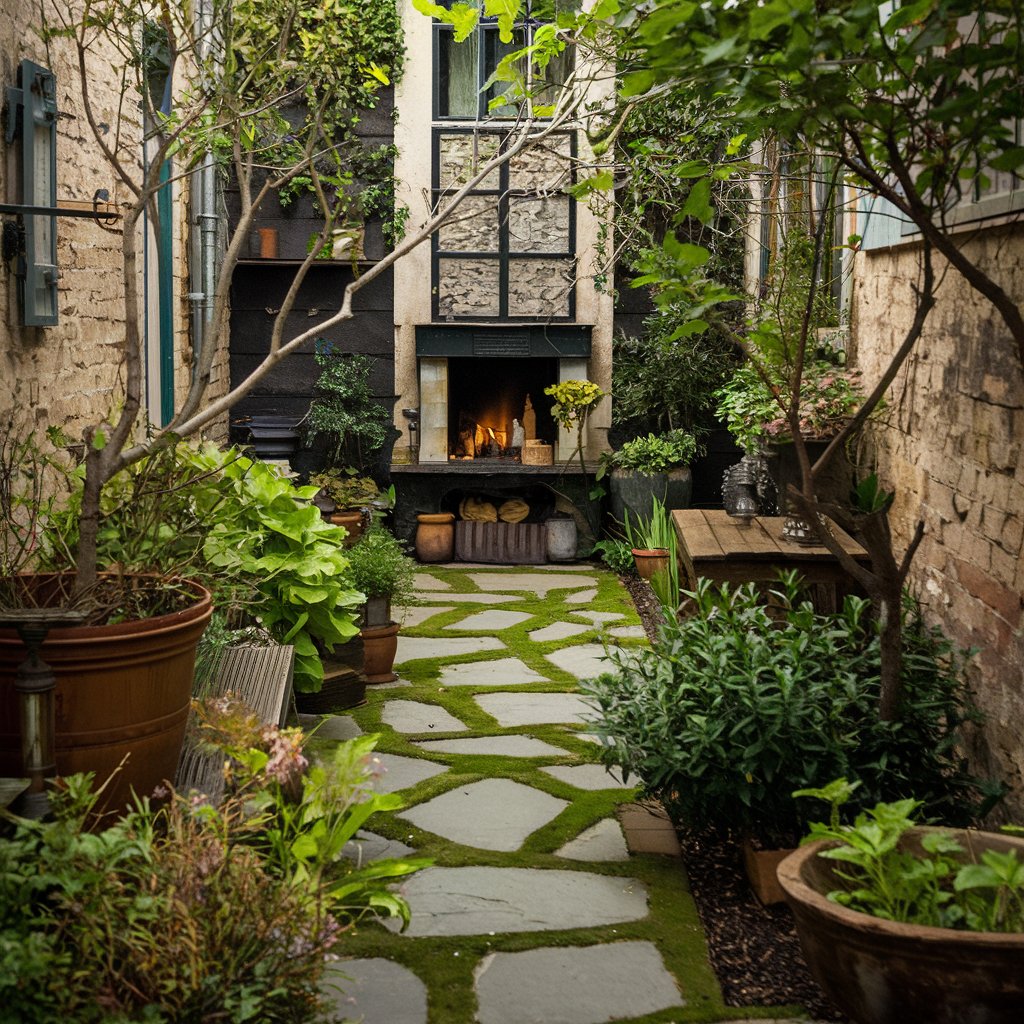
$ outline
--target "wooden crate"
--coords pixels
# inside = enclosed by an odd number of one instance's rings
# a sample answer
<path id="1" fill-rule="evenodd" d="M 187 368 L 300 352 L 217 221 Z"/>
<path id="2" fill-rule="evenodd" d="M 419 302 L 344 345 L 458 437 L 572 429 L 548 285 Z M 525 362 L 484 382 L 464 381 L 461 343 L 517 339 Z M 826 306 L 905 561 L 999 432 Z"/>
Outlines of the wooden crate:
<path id="1" fill-rule="evenodd" d="M 458 521 L 455 525 L 455 558 L 460 561 L 505 564 L 541 564 L 546 562 L 546 530 L 543 524 L 464 521 Z"/>

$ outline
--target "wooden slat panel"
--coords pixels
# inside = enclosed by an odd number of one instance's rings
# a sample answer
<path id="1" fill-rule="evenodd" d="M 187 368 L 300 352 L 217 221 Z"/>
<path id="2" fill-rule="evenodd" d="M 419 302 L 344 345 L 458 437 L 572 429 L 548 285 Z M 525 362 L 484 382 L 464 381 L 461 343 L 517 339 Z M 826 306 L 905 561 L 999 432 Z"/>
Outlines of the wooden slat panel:
<path id="1" fill-rule="evenodd" d="M 720 559 L 726 556 L 714 533 L 703 510 L 676 510 L 671 513 L 673 521 L 680 544 L 694 561 L 702 559 Z"/>

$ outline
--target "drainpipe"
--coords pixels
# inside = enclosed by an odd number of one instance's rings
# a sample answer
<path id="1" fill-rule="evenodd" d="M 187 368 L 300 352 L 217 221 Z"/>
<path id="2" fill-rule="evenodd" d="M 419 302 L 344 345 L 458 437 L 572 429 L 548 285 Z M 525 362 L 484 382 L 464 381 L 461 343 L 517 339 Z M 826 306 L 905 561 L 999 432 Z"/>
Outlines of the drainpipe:
<path id="1" fill-rule="evenodd" d="M 208 153 L 200 166 L 191 176 L 191 186 L 193 217 L 193 238 L 189 298 L 192 304 L 193 374 L 207 340 L 212 321 L 220 224 L 220 217 L 217 210 L 216 165 L 212 153 Z M 204 52 L 199 56 L 205 60 L 214 50 L 216 42 L 212 37 L 213 15 L 213 0 L 200 0 L 196 14 L 196 26 L 199 37 L 204 40 Z"/>

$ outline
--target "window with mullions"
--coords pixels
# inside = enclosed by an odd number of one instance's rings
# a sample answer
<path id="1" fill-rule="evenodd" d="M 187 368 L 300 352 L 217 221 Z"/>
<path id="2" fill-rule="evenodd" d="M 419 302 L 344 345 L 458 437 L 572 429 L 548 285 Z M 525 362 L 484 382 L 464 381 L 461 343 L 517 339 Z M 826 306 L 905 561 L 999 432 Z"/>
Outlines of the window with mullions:
<path id="1" fill-rule="evenodd" d="M 518 104 L 508 103 L 489 110 L 489 104 L 508 88 L 508 83 L 500 82 L 484 88 L 502 58 L 529 45 L 536 28 L 554 18 L 556 11 L 573 5 L 560 0 L 529 3 L 524 6 L 525 17 L 514 29 L 512 42 L 501 42 L 496 18 L 481 17 L 477 30 L 466 41 L 455 43 L 451 26 L 435 24 L 435 80 L 434 115 L 436 119 L 482 121 L 487 119 L 516 117 L 519 113 Z M 557 99 L 558 91 L 567 79 L 572 66 L 571 51 L 568 47 L 561 55 L 552 58 L 544 70 L 542 80 L 531 80 L 530 84 L 534 105 L 552 105 Z M 538 74 L 534 67 L 529 74 Z"/>
<path id="2" fill-rule="evenodd" d="M 545 143 L 517 155 L 491 173 L 462 203 L 433 239 L 434 318 L 444 320 L 472 320 L 504 318 L 523 320 L 569 320 L 574 314 L 575 240 L 575 203 L 564 190 L 574 152 L 574 138 L 568 133 L 551 136 Z M 465 184 L 481 165 L 498 153 L 505 140 L 501 133 L 447 128 L 435 131 L 433 162 L 433 200 L 441 209 L 451 194 Z"/>

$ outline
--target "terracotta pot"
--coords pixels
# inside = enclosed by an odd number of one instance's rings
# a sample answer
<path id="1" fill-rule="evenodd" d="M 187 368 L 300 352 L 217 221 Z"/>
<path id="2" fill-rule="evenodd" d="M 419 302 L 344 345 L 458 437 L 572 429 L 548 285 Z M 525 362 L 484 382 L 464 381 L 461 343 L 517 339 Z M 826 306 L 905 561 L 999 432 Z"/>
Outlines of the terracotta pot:
<path id="1" fill-rule="evenodd" d="M 354 545 L 362 535 L 365 525 L 362 510 L 344 510 L 336 512 L 330 516 L 330 522 L 334 525 L 341 526 L 347 530 L 347 536 L 344 543 L 346 548 Z"/>
<path id="2" fill-rule="evenodd" d="M 265 259 L 275 259 L 278 255 L 278 232 L 276 228 L 258 228 L 257 230 L 259 241 L 259 257 Z"/>
<path id="3" fill-rule="evenodd" d="M 669 551 L 665 549 L 632 549 L 638 575 L 645 580 L 650 580 L 655 573 L 668 569 Z"/>
<path id="4" fill-rule="evenodd" d="M 105 792 L 99 811 L 119 811 L 129 803 L 131 791 L 147 796 L 165 780 L 174 780 L 190 708 L 196 647 L 212 615 L 211 595 L 203 586 L 188 583 L 197 600 L 182 612 L 105 626 L 53 629 L 40 649 L 40 657 L 51 666 L 56 677 L 55 705 L 56 763 L 59 775 L 94 771 L 98 786 L 115 771 L 127 754 L 128 760 Z M 26 655 L 16 631 L 3 628 L 0 632 L 0 773 L 6 776 L 21 775 L 21 753 L 19 707 L 13 684 L 17 668 Z"/>
<path id="5" fill-rule="evenodd" d="M 453 513 L 417 514 L 417 527 L 415 537 L 415 549 L 418 560 L 424 563 L 450 562 L 454 555 L 454 527 L 455 517 Z"/>
<path id="6" fill-rule="evenodd" d="M 827 900 L 826 893 L 838 887 L 832 862 L 816 856 L 825 844 L 817 842 L 798 849 L 780 864 L 777 876 L 795 917 L 799 939 L 813 975 L 836 1006 L 858 1024 L 906 1024 L 911 1021 L 946 1024 L 1018 1024 L 1024 1017 L 1024 934 L 975 933 L 891 922 L 848 909 Z M 1014 849 L 1024 856 L 1024 840 L 992 833 L 947 830 L 976 855 L 986 849 L 1005 851 Z M 907 840 L 911 846 L 931 829 L 914 829 Z"/>
<path id="7" fill-rule="evenodd" d="M 360 632 L 364 645 L 364 673 L 368 684 L 381 683 L 396 681 L 397 676 L 392 669 L 397 651 L 398 634 L 400 629 L 399 623 L 389 623 L 389 625 L 365 628 Z"/>

